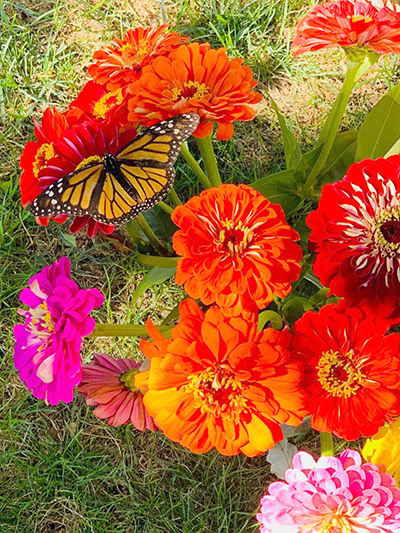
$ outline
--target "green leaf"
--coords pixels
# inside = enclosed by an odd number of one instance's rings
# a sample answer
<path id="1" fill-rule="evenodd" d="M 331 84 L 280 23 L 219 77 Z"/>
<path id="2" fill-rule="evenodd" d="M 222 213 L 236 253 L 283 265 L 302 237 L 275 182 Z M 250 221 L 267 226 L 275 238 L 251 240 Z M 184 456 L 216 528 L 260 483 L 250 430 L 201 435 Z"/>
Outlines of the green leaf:
<path id="1" fill-rule="evenodd" d="M 137 287 L 133 295 L 132 304 L 134 304 L 143 293 L 153 285 L 162 283 L 167 280 L 174 276 L 176 271 L 176 267 L 173 268 L 155 267 L 150 271 L 148 272 L 140 282 Z"/>
<path id="2" fill-rule="evenodd" d="M 374 159 L 384 156 L 400 138 L 400 83 L 389 91 L 373 108 L 367 115 L 359 131 L 356 155 L 354 160 L 359 161 L 368 158 Z"/>
<path id="3" fill-rule="evenodd" d="M 151 209 L 143 212 L 143 215 L 153 231 L 159 239 L 165 240 L 170 239 L 175 232 L 178 228 L 172 221 L 170 215 L 156 205 Z"/>
<path id="4" fill-rule="evenodd" d="M 294 297 L 287 301 L 286 301 L 282 307 L 282 314 L 289 324 L 292 325 L 300 318 L 301 318 L 305 311 L 313 309 L 311 302 L 307 298 L 299 297 Z"/>
<path id="5" fill-rule="evenodd" d="M 180 257 L 167 257 L 155 256 L 138 253 L 136 253 L 135 258 L 137 262 L 144 265 L 157 267 L 168 268 L 176 268 Z"/>
<path id="6" fill-rule="evenodd" d="M 348 131 L 337 134 L 330 153 L 320 175 L 317 179 L 317 185 L 319 188 L 328 183 L 333 183 L 342 179 L 345 175 L 350 165 L 354 163 L 357 146 L 357 141 L 358 133 L 355 131 Z"/>
<path id="7" fill-rule="evenodd" d="M 318 291 L 312 296 L 310 297 L 310 301 L 313 305 L 317 305 L 321 303 L 326 301 L 328 293 L 329 293 L 329 289 L 330 288 L 324 287 Z"/>
<path id="8" fill-rule="evenodd" d="M 297 210 L 303 202 L 303 200 L 299 194 L 299 187 L 298 174 L 295 169 L 291 169 L 272 174 L 256 181 L 251 184 L 251 186 L 269 199 L 273 203 L 279 203 L 287 214 Z"/>
<path id="9" fill-rule="evenodd" d="M 290 130 L 284 117 L 281 113 L 277 105 L 270 95 L 269 97 L 271 105 L 277 116 L 282 133 L 286 163 L 287 169 L 292 169 L 296 167 L 300 161 L 302 156 L 300 148 L 292 131 Z"/>
<path id="10" fill-rule="evenodd" d="M 267 310 L 259 313 L 258 324 L 258 328 L 261 332 L 265 325 L 269 322 L 272 328 L 278 330 L 282 329 L 283 325 L 283 320 L 279 314 L 271 310 Z"/>

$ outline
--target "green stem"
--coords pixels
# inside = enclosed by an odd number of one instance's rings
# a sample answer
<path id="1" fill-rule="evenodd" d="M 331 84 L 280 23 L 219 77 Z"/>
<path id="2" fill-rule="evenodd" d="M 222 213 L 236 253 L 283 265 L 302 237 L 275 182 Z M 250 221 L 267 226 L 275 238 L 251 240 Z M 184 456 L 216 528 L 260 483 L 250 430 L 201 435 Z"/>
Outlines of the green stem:
<path id="1" fill-rule="evenodd" d="M 222 183 L 217 164 L 215 154 L 213 149 L 212 140 L 212 136 L 210 135 L 204 138 L 196 138 L 196 141 L 203 159 L 205 168 L 210 181 L 213 187 L 219 187 Z"/>
<path id="2" fill-rule="evenodd" d="M 181 153 L 184 158 L 189 165 L 196 176 L 199 180 L 202 185 L 205 189 L 213 187 L 208 178 L 187 147 L 183 142 L 181 148 Z"/>
<path id="3" fill-rule="evenodd" d="M 169 205 L 162 201 L 159 201 L 157 205 L 164 211 L 169 214 L 172 214 L 173 210 L 173 208 L 169 206 Z"/>
<path id="4" fill-rule="evenodd" d="M 136 218 L 136 220 L 144 234 L 145 234 L 148 240 L 157 251 L 162 255 L 168 255 L 169 253 L 167 248 L 161 243 L 142 214 L 140 213 Z M 129 226 L 129 221 L 127 225 L 128 232 L 130 231 Z"/>
<path id="5" fill-rule="evenodd" d="M 320 435 L 321 451 L 321 455 L 328 456 L 334 456 L 334 454 L 333 437 L 331 433 L 321 432 Z"/>
<path id="6" fill-rule="evenodd" d="M 104 324 L 96 324 L 95 330 L 87 337 L 112 337 L 135 336 L 148 336 L 146 326 L 140 325 L 134 325 L 128 324 L 124 325 Z M 161 325 L 156 327 L 160 333 L 167 333 L 175 326 L 167 326 Z"/>
<path id="7" fill-rule="evenodd" d="M 173 203 L 174 207 L 176 207 L 180 205 L 182 205 L 182 203 L 176 192 L 174 188 L 172 188 L 169 194 L 170 197 Z"/>
<path id="8" fill-rule="evenodd" d="M 325 125 L 320 135 L 317 145 L 323 142 L 323 146 L 319 157 L 311 171 L 303 187 L 302 191 L 304 196 L 309 197 L 313 196 L 313 187 L 314 183 L 324 166 L 331 151 L 339 126 L 347 106 L 349 98 L 357 80 L 361 77 L 360 72 L 364 73 L 365 57 L 357 61 L 348 60 L 346 74 L 343 86 L 328 117 Z"/>

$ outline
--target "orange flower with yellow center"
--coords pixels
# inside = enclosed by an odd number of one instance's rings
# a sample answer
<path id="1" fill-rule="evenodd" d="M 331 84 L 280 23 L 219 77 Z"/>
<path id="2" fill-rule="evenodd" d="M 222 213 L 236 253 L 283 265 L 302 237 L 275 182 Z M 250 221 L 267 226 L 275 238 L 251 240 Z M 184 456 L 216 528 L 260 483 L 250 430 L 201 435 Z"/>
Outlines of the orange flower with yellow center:
<path id="1" fill-rule="evenodd" d="M 107 113 L 115 107 L 121 105 L 124 100 L 124 95 L 122 89 L 118 89 L 110 93 L 107 93 L 97 101 L 94 105 L 93 111 L 93 115 L 97 118 L 102 118 L 102 119 L 106 118 Z"/>
<path id="2" fill-rule="evenodd" d="M 172 220 L 181 229 L 175 233 L 173 241 L 174 251 L 183 258 L 179 259 L 176 277 L 177 284 L 184 284 L 185 290 L 191 297 L 200 299 L 206 306 L 216 302 L 226 314 L 239 315 L 243 309 L 254 310 L 262 309 L 272 301 L 274 292 L 282 299 L 291 292 L 291 283 L 297 279 L 301 271 L 300 262 L 302 254 L 301 248 L 294 241 L 298 240 L 298 235 L 286 222 L 282 208 L 278 205 L 273 205 L 262 195 L 247 185 L 238 186 L 229 184 L 205 191 L 199 196 L 191 198 L 185 205 L 177 207 L 172 214 Z"/>
<path id="3" fill-rule="evenodd" d="M 192 43 L 175 49 L 167 56 L 159 57 L 143 68 L 142 77 L 129 88 L 132 96 L 128 103 L 130 121 L 139 122 L 147 126 L 168 118 L 188 112 L 196 112 L 200 117 L 201 121 L 194 135 L 201 138 L 207 136 L 213 131 L 213 122 L 218 125 L 217 139 L 229 140 L 233 134 L 233 122 L 237 120 L 242 121 L 252 120 L 255 112 L 251 105 L 260 102 L 262 95 L 252 90 L 257 84 L 252 75 L 251 69 L 238 58 L 230 60 L 223 48 L 214 51 L 208 43 Z"/>
<path id="4" fill-rule="evenodd" d="M 33 174 L 37 179 L 41 170 L 47 167 L 49 160 L 56 156 L 53 147 L 53 143 L 45 143 L 38 149 L 35 157 L 33 163 Z"/>
<path id="5" fill-rule="evenodd" d="M 160 428 L 169 438 L 182 444 L 194 452 L 203 453 L 214 447 L 223 455 L 234 455 L 242 452 L 249 456 L 256 456 L 273 447 L 283 436 L 279 424 L 300 425 L 304 412 L 305 394 L 300 385 L 302 374 L 302 365 L 292 360 L 287 348 L 292 335 L 286 330 L 280 332 L 270 328 L 259 333 L 257 326 L 257 316 L 251 313 L 234 318 L 227 318 L 218 307 L 213 307 L 204 314 L 194 300 L 186 300 L 180 304 L 181 321 L 172 331 L 172 340 L 165 339 L 149 320 L 146 327 L 154 342 L 141 340 L 140 349 L 150 360 L 150 370 L 135 375 L 135 386 L 146 391 L 144 398 L 145 407 Z"/>

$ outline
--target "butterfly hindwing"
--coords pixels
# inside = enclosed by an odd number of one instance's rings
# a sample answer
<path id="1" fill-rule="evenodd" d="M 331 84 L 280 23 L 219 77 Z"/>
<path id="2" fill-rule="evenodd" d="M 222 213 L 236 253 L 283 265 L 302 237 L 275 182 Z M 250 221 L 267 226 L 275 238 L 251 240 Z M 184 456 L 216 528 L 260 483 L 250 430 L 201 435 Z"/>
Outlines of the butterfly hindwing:
<path id="1" fill-rule="evenodd" d="M 172 188 L 175 174 L 174 165 L 179 154 L 182 142 L 190 136 L 198 126 L 199 120 L 197 115 L 190 113 L 169 119 L 149 128 L 119 151 L 115 157 L 105 155 L 104 162 L 91 164 L 62 178 L 44 190 L 34 201 L 30 207 L 32 213 L 36 216 L 45 217 L 63 214 L 80 216 L 91 215 L 96 221 L 108 224 L 123 223 L 135 217 L 142 211 L 150 208 L 160 201 Z"/>

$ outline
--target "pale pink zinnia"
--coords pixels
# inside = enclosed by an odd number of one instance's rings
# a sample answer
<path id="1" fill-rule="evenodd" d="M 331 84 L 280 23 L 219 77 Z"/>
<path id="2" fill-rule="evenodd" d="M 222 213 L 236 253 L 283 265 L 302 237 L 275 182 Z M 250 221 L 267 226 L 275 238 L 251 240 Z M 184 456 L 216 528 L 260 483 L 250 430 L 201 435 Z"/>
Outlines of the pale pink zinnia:
<path id="1" fill-rule="evenodd" d="M 352 48 L 384 54 L 400 52 L 400 6 L 389 0 L 338 0 L 325 2 L 320 5 L 315 5 L 311 9 L 299 23 L 297 29 L 297 34 L 293 42 L 294 55 L 296 56 L 302 53 L 315 51 L 320 49 L 340 46 L 346 49 Z"/>
<path id="2" fill-rule="evenodd" d="M 46 267 L 30 279 L 29 286 L 21 292 L 20 300 L 30 308 L 26 310 L 19 309 L 19 314 L 25 317 L 25 324 L 19 324 L 14 327 L 15 347 L 14 362 L 22 380 L 33 395 L 49 404 L 56 405 L 61 401 L 72 402 L 74 386 L 78 385 L 81 379 L 81 353 L 82 337 L 92 333 L 96 323 L 88 314 L 103 303 L 104 297 L 98 289 L 83 290 L 71 278 L 70 260 L 64 256 L 56 262 Z"/>
<path id="3" fill-rule="evenodd" d="M 147 412 L 143 403 L 143 392 L 134 385 L 134 379 L 139 370 L 140 364 L 130 358 L 115 359 L 105 354 L 95 354 L 93 362 L 83 365 L 83 376 L 78 390 L 86 396 L 86 403 L 90 406 L 97 406 L 93 414 L 101 419 L 107 419 L 108 425 L 119 426 L 131 422 L 134 427 L 142 431 L 146 429 L 153 431 L 157 428 L 153 419 Z"/>
<path id="4" fill-rule="evenodd" d="M 268 494 L 261 499 L 261 511 L 256 518 L 261 524 L 260 533 L 400 533 L 400 490 L 396 488 L 394 478 L 386 473 L 381 473 L 376 465 L 369 463 L 363 464 L 359 452 L 347 449 L 338 457 L 321 457 L 316 462 L 311 455 L 305 452 L 298 452 L 293 459 L 293 468 L 287 470 L 285 476 L 286 482 L 273 482 L 268 489 Z"/>

